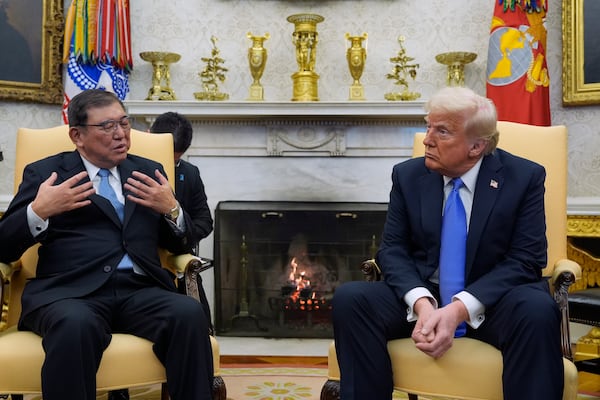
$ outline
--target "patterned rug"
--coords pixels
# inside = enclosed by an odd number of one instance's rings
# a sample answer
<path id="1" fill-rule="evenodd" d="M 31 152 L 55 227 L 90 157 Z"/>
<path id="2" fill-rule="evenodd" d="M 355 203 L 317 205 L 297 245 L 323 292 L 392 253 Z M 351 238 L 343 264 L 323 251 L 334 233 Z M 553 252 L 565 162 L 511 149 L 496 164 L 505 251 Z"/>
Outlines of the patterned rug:
<path id="1" fill-rule="evenodd" d="M 318 400 L 320 396 L 320 391 L 327 378 L 327 368 L 321 367 L 275 366 L 262 366 L 225 367 L 221 369 L 227 390 L 227 400 Z M 160 385 L 130 389 L 130 400 L 160 400 Z M 600 399 L 600 393 L 583 393 L 578 396 L 578 400 Z M 406 394 L 396 391 L 393 396 L 394 400 L 407 398 Z M 42 400 L 39 395 L 25 396 L 25 400 Z M 107 393 L 98 393 L 97 400 L 107 400 Z M 419 397 L 423 400 L 451 400 L 449 399 Z"/>
<path id="2" fill-rule="evenodd" d="M 327 379 L 327 368 L 286 367 L 262 367 L 248 367 L 222 368 L 222 376 L 226 384 L 228 400 L 315 400 L 319 399 L 321 388 Z"/>

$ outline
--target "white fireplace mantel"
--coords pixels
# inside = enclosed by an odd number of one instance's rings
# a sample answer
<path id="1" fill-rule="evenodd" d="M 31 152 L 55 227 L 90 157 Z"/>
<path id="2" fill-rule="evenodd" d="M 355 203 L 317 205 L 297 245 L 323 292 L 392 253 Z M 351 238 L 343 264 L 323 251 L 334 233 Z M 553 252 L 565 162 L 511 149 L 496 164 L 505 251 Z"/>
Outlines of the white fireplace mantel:
<path id="1" fill-rule="evenodd" d="M 225 157 L 410 157 L 414 130 L 424 130 L 424 102 L 251 102 L 237 101 L 211 102 L 189 101 L 127 101 L 126 105 L 136 127 L 146 130 L 157 116 L 167 111 L 175 111 L 187 117 L 194 127 L 194 139 L 186 154 L 188 158 L 212 156 Z"/>
<path id="2" fill-rule="evenodd" d="M 255 102 L 233 101 L 214 102 L 194 101 L 125 101 L 129 114 L 134 117 L 143 117 L 151 120 L 165 111 L 175 111 L 187 116 L 190 120 L 199 121 L 230 120 L 228 121 L 255 119 L 263 120 L 284 118 L 317 119 L 344 119 L 357 120 L 361 119 L 376 120 L 417 120 L 422 121 L 425 115 L 424 102 L 374 102 L 370 101 L 342 102 Z"/>

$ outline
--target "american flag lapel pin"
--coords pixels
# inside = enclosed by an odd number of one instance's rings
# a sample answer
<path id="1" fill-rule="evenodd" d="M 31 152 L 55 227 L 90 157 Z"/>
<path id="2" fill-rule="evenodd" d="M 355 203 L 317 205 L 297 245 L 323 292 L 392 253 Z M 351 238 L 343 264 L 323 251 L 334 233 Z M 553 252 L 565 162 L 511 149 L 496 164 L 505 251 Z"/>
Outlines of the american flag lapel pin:
<path id="1" fill-rule="evenodd" d="M 497 189 L 498 187 L 498 182 L 496 180 L 492 179 L 490 181 L 490 187 L 493 187 L 491 188 Z"/>

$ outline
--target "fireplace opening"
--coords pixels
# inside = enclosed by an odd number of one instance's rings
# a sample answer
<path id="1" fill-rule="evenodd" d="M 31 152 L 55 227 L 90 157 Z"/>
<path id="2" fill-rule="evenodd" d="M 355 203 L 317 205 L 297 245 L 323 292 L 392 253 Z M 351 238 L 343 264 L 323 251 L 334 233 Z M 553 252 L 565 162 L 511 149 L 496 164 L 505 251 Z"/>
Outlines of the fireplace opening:
<path id="1" fill-rule="evenodd" d="M 322 202 L 225 201 L 218 204 L 215 213 L 215 322 L 217 334 L 224 336 L 286 337 L 305 338 L 333 338 L 331 319 L 331 300 L 336 288 L 344 282 L 364 279 L 359 268 L 361 262 L 374 256 L 384 224 L 387 208 L 386 203 Z"/>

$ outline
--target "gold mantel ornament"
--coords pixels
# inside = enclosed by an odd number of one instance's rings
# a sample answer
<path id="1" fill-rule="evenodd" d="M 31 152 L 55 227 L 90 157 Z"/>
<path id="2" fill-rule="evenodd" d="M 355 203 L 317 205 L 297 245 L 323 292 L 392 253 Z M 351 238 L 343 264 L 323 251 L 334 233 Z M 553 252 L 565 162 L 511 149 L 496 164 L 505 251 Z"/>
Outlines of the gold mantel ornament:
<path id="1" fill-rule="evenodd" d="M 143 60 L 151 63 L 153 68 L 153 73 L 152 86 L 149 90 L 146 100 L 176 100 L 175 92 L 170 86 L 170 74 L 169 65 L 180 60 L 181 56 L 175 53 L 154 51 L 140 52 L 140 56 Z"/>
<path id="2" fill-rule="evenodd" d="M 248 49 L 248 58 L 251 75 L 253 79 L 253 82 L 250 87 L 248 100 L 253 101 L 264 101 L 264 89 L 260 83 L 260 79 L 264 71 L 267 59 L 267 50 L 262 46 L 265 40 L 269 39 L 270 34 L 266 33 L 262 36 L 256 36 L 249 32 L 248 31 L 247 36 L 252 42 L 252 46 Z"/>
<path id="3" fill-rule="evenodd" d="M 447 76 L 447 86 L 457 86 L 461 87 L 464 86 L 464 66 L 474 61 L 477 57 L 477 53 L 465 52 L 448 52 L 436 55 L 436 60 L 438 63 L 446 65 L 448 69 Z"/>
<path id="4" fill-rule="evenodd" d="M 400 50 L 397 56 L 389 59 L 394 65 L 392 72 L 386 75 L 387 79 L 393 79 L 395 84 L 404 88 L 401 92 L 385 93 L 385 99 L 392 101 L 410 101 L 415 100 L 420 97 L 420 93 L 414 92 L 410 92 L 408 89 L 408 78 L 415 79 L 417 74 L 417 69 L 419 68 L 419 64 L 411 63 L 415 59 L 406 55 L 406 50 L 403 44 L 405 40 L 405 36 L 399 36 L 398 41 L 400 45 Z"/>
<path id="5" fill-rule="evenodd" d="M 295 14 L 287 17 L 287 21 L 295 24 L 295 29 L 291 39 L 296 48 L 296 58 L 299 70 L 292 75 L 293 85 L 293 94 L 292 101 L 318 101 L 318 86 L 317 84 L 319 76 L 314 70 L 316 61 L 316 48 L 318 41 L 318 34 L 316 28 L 317 23 L 324 21 L 324 17 L 314 14 L 302 13 L 304 14 Z"/>
<path id="6" fill-rule="evenodd" d="M 364 33 L 360 36 L 352 36 L 348 33 L 345 34 L 346 39 L 350 41 L 350 47 L 347 48 L 346 56 L 348 63 L 350 73 L 354 81 L 350 88 L 349 100 L 365 100 L 364 89 L 359 80 L 364 70 L 367 53 L 367 47 L 366 42 L 368 34 Z M 365 46 L 363 49 L 362 44 L 365 40 Z"/>
<path id="7" fill-rule="evenodd" d="M 201 79 L 204 91 L 194 93 L 195 98 L 199 100 L 216 101 L 226 100 L 230 97 L 228 94 L 219 92 L 218 81 L 223 82 L 226 80 L 225 73 L 229 70 L 221 65 L 224 64 L 225 60 L 219 56 L 220 51 L 216 46 L 217 37 L 211 35 L 211 40 L 213 47 L 211 53 L 211 57 L 204 57 L 200 59 L 206 64 L 205 68 L 198 74 Z"/>

